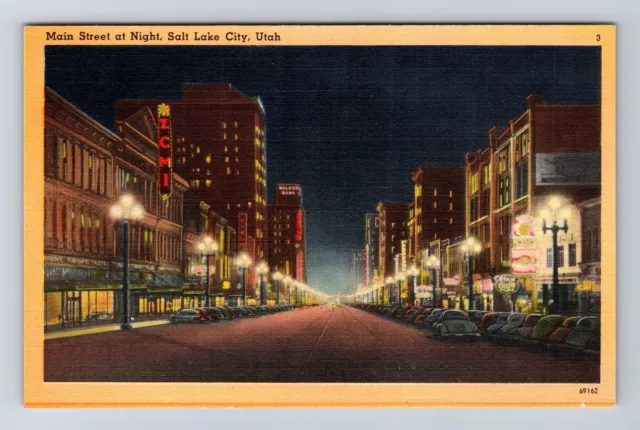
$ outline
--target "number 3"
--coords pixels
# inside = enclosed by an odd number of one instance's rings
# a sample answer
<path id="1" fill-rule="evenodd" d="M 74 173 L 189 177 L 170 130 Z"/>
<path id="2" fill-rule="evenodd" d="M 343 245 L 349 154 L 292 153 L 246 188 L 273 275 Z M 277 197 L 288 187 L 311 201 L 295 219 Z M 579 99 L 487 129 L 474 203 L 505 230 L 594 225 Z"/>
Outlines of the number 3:
<path id="1" fill-rule="evenodd" d="M 600 41 L 601 39 L 601 38 L 600 34 L 597 34 L 596 37 L 596 41 Z"/>

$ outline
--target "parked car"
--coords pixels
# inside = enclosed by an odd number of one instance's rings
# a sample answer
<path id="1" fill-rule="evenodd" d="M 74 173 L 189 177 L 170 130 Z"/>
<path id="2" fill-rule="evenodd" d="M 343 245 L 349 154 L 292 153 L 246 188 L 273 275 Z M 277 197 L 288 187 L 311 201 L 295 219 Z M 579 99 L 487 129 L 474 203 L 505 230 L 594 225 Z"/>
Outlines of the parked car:
<path id="1" fill-rule="evenodd" d="M 243 306 L 243 308 L 247 311 L 250 316 L 254 316 L 259 315 L 259 313 L 257 309 L 251 306 Z"/>
<path id="2" fill-rule="evenodd" d="M 482 333 L 495 323 L 500 313 L 498 312 L 489 312 L 484 315 L 477 326 L 479 331 L 477 332 Z"/>
<path id="3" fill-rule="evenodd" d="M 539 314 L 531 314 L 527 316 L 523 325 L 517 332 L 517 336 L 523 339 L 531 339 L 532 331 L 534 327 L 543 316 Z"/>
<path id="4" fill-rule="evenodd" d="M 219 321 L 225 319 L 224 313 L 219 309 L 215 307 L 206 307 L 204 308 L 196 308 L 200 311 L 204 311 L 210 319 L 212 321 Z"/>
<path id="5" fill-rule="evenodd" d="M 440 315 L 446 310 L 440 308 L 436 308 L 424 319 L 423 326 L 428 329 L 432 331 L 434 323 L 439 319 Z"/>
<path id="6" fill-rule="evenodd" d="M 182 309 L 170 316 L 170 323 L 202 323 L 206 322 L 211 321 L 204 311 L 199 310 L 195 309 Z"/>
<path id="7" fill-rule="evenodd" d="M 500 334 L 501 329 L 507 324 L 510 313 L 499 313 L 494 323 L 485 330 L 484 334 L 491 336 Z"/>
<path id="8" fill-rule="evenodd" d="M 578 347 L 585 347 L 595 338 L 600 338 L 600 319 L 597 317 L 590 316 L 592 317 L 585 317 L 580 319 L 577 323 L 574 330 L 567 336 L 565 344 Z M 599 346 L 599 339 L 598 341 L 598 348 Z"/>
<path id="9" fill-rule="evenodd" d="M 407 313 L 407 315 L 405 315 L 405 321 L 413 323 L 415 319 L 423 313 L 424 309 L 425 308 L 417 308 L 419 309 L 415 309 L 411 312 Z"/>
<path id="10" fill-rule="evenodd" d="M 233 319 L 233 315 L 231 311 L 230 311 L 224 307 L 220 306 L 216 306 L 215 308 L 217 309 L 223 314 L 224 318 L 221 318 L 225 320 L 229 320 Z"/>
<path id="11" fill-rule="evenodd" d="M 448 310 L 441 312 L 440 316 L 433 326 L 433 336 L 438 339 L 451 337 L 466 338 L 476 338 L 479 336 L 476 325 L 471 322 L 467 313 L 462 311 L 454 310 Z"/>
<path id="12" fill-rule="evenodd" d="M 423 324 L 425 319 L 427 318 L 427 316 L 436 308 L 425 308 L 425 310 L 419 315 L 415 318 L 413 322 L 416 324 Z"/>
<path id="13" fill-rule="evenodd" d="M 476 325 L 477 326 L 480 322 L 485 314 L 489 312 L 488 311 L 478 310 L 471 310 L 468 312 L 470 321 Z"/>
<path id="14" fill-rule="evenodd" d="M 245 308 L 241 307 L 235 307 L 233 308 L 235 312 L 237 317 L 247 317 L 249 316 L 249 312 Z"/>
<path id="15" fill-rule="evenodd" d="M 553 331 L 549 337 L 548 342 L 552 344 L 564 344 L 568 335 L 573 331 L 575 327 L 578 322 L 582 317 L 578 316 L 568 318 L 563 322 L 562 326 Z"/>
<path id="16" fill-rule="evenodd" d="M 547 315 L 540 319 L 533 329 L 531 339 L 536 340 L 542 342 L 546 342 L 553 331 L 562 326 L 566 318 L 560 315 Z"/>
<path id="17" fill-rule="evenodd" d="M 396 318 L 400 312 L 401 312 L 404 310 L 403 306 L 399 305 L 394 305 L 389 314 L 392 317 Z"/>
<path id="18" fill-rule="evenodd" d="M 499 334 L 508 336 L 517 334 L 518 330 L 521 328 L 525 321 L 527 314 L 521 313 L 513 313 L 509 315 L 509 316 L 505 325 L 499 330 Z"/>

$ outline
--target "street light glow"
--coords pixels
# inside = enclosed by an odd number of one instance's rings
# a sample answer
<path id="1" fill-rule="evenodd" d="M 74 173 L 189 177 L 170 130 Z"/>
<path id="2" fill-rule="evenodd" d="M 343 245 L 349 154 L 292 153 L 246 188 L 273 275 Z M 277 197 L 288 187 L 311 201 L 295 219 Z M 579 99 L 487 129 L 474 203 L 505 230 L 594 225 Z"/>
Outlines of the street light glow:
<path id="1" fill-rule="evenodd" d="M 556 210 L 560 208 L 562 204 L 560 197 L 556 196 L 554 196 L 549 199 L 548 204 L 551 209 Z"/>

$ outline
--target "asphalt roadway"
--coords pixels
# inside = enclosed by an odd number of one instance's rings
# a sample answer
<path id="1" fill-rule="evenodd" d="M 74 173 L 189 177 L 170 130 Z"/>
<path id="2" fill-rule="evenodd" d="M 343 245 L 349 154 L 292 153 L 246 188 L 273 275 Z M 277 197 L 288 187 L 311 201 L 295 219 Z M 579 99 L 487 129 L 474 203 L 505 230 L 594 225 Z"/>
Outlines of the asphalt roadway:
<path id="1" fill-rule="evenodd" d="M 321 306 L 244 319 L 208 324 L 189 324 L 167 325 L 49 340 L 45 342 L 45 381 L 210 382 L 502 382 L 525 383 L 558 382 L 599 382 L 599 364 L 597 360 L 574 359 L 529 351 L 516 346 L 503 346 L 481 342 L 466 343 L 434 340 L 423 330 L 354 308 Z"/>

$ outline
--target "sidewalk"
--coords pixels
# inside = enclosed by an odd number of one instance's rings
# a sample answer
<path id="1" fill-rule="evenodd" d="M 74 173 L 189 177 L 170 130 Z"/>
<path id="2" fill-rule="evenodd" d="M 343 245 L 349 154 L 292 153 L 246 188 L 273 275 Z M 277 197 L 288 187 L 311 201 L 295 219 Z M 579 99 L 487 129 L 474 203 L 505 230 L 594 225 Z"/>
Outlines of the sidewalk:
<path id="1" fill-rule="evenodd" d="M 102 325 L 89 327 L 82 327 L 66 329 L 60 331 L 45 333 L 44 338 L 47 340 L 79 336 L 120 330 L 120 324 L 106 324 Z M 134 322 L 131 324 L 134 329 L 159 325 L 168 324 L 169 320 L 150 320 L 148 321 Z"/>

